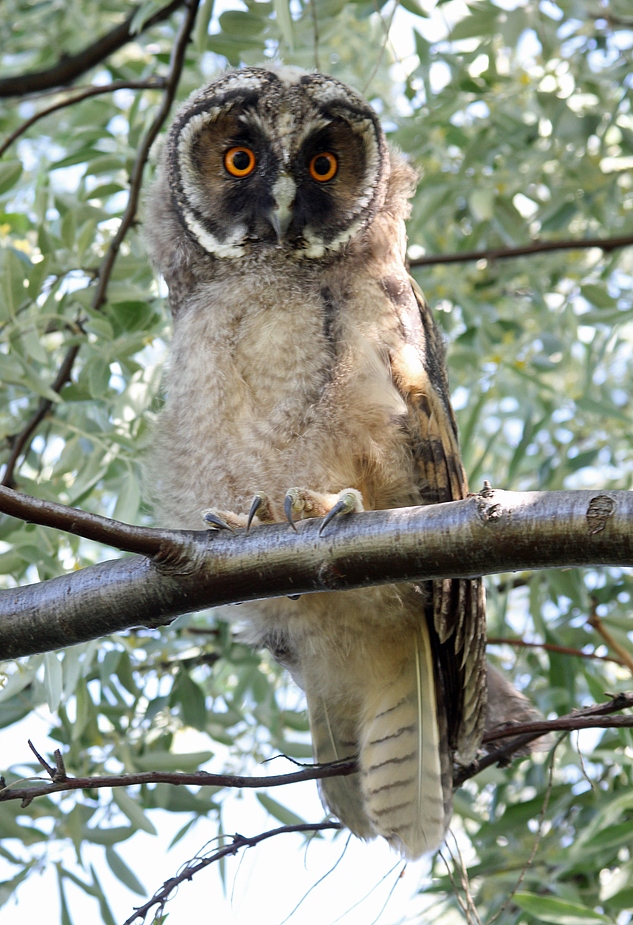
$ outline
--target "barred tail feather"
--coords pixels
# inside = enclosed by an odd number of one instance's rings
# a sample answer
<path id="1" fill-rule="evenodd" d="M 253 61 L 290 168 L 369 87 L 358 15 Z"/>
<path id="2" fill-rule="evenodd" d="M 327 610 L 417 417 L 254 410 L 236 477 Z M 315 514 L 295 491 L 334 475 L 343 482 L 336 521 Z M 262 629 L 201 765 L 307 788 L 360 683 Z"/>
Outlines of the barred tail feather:
<path id="1" fill-rule="evenodd" d="M 447 751 L 445 732 L 438 721 L 433 655 L 426 625 L 422 625 L 412 648 L 411 656 L 401 672 L 390 684 L 368 700 L 362 725 L 360 759 L 362 789 L 365 801 L 365 808 L 376 834 L 382 835 L 405 856 L 414 858 L 437 849 L 443 840 L 449 818 L 452 787 L 450 779 L 450 762 L 442 760 L 442 754 Z"/>
<path id="2" fill-rule="evenodd" d="M 326 702 L 323 697 L 314 695 L 307 689 L 307 696 L 314 754 L 317 763 L 326 763 L 358 756 L 358 713 L 349 702 Z M 366 813 L 358 774 L 344 776 L 329 778 L 319 781 L 320 794 L 323 802 L 357 837 L 370 838 L 375 835 Z"/>

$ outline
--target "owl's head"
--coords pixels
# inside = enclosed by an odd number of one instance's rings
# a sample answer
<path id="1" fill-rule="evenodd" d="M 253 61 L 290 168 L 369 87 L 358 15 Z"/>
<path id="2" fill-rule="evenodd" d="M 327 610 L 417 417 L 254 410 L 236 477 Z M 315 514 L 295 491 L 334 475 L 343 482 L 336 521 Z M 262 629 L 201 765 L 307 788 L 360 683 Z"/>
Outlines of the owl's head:
<path id="1" fill-rule="evenodd" d="M 227 74 L 190 97 L 178 113 L 169 133 L 164 155 L 162 195 L 169 195 L 170 207 L 188 236 L 207 254 L 216 258 L 260 257 L 282 252 L 294 259 L 320 259 L 335 255 L 368 226 L 385 201 L 391 161 L 379 120 L 369 104 L 353 90 L 331 77 L 285 67 L 272 71 L 261 68 L 247 68 Z"/>

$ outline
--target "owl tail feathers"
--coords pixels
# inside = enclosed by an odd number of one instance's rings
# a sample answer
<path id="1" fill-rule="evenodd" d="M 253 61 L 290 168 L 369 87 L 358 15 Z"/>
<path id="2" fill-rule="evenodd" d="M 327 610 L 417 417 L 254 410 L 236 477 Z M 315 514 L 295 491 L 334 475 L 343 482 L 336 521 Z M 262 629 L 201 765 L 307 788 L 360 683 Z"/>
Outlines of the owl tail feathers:
<path id="1" fill-rule="evenodd" d="M 321 764 L 358 756 L 358 709 L 354 709 L 349 702 L 327 703 L 322 697 L 312 696 L 308 688 L 307 696 L 314 753 L 316 761 Z M 323 802 L 357 838 L 373 838 L 375 833 L 366 813 L 358 774 L 319 780 L 319 790 Z"/>
<path id="2" fill-rule="evenodd" d="M 405 856 L 413 859 L 437 849 L 443 841 L 452 810 L 452 785 L 450 761 L 443 721 L 438 716 L 433 658 L 427 629 L 424 624 L 420 630 L 410 657 L 400 673 L 392 682 L 367 701 L 361 729 L 360 768 L 365 810 L 376 835 L 381 835 Z"/>

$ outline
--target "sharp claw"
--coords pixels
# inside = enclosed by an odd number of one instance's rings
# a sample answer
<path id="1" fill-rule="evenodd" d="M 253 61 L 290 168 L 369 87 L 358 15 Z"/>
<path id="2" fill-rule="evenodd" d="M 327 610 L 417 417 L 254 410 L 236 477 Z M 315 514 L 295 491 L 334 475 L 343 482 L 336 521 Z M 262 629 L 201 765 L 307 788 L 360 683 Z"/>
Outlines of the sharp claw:
<path id="1" fill-rule="evenodd" d="M 257 493 L 253 498 L 250 510 L 248 515 L 246 527 L 246 533 L 248 533 L 250 529 L 252 521 L 256 513 L 259 509 L 263 502 L 263 498 L 261 494 Z"/>
<path id="2" fill-rule="evenodd" d="M 285 497 L 284 504 L 284 510 L 286 518 L 292 527 L 295 532 L 298 532 L 297 528 L 294 522 L 293 515 L 293 498 L 291 494 L 287 493 Z"/>
<path id="3" fill-rule="evenodd" d="M 203 519 L 204 521 L 217 529 L 228 530 L 235 535 L 236 531 L 217 514 L 211 510 L 203 512 Z"/>
<path id="4" fill-rule="evenodd" d="M 341 497 L 337 502 L 330 510 L 324 518 L 320 528 L 319 529 L 319 537 L 327 525 L 340 513 L 347 512 L 349 508 L 347 500 Z"/>

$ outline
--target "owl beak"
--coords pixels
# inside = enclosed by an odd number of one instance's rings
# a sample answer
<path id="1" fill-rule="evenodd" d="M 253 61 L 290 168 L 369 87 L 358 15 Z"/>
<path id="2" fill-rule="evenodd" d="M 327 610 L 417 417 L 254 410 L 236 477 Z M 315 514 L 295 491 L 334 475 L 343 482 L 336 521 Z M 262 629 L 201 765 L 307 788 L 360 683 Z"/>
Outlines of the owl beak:
<path id="1" fill-rule="evenodd" d="M 270 224 L 274 230 L 279 244 L 283 243 L 293 217 L 292 207 L 296 196 L 296 185 L 294 181 L 288 174 L 281 173 L 273 187 L 273 194 L 274 204 L 268 216 Z"/>

